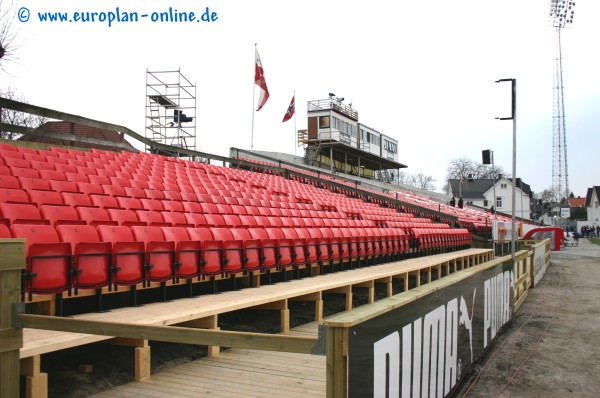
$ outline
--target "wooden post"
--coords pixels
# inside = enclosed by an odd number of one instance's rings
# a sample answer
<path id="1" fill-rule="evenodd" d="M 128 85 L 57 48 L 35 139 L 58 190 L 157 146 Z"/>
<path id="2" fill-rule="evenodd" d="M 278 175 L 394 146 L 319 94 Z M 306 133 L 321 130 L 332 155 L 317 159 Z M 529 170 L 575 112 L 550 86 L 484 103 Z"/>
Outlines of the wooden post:
<path id="1" fill-rule="evenodd" d="M 341 327 L 328 327 L 326 333 L 326 394 L 327 398 L 338 398 L 347 397 L 348 371 L 347 361 L 348 357 L 348 338 L 348 329 Z"/>
<path id="2" fill-rule="evenodd" d="M 0 398 L 10 398 L 19 396 L 19 384 L 20 366 L 19 351 L 23 344 L 23 332 L 21 328 L 14 327 L 13 322 L 14 305 L 20 301 L 21 287 L 21 273 L 25 268 L 26 248 L 24 239 L 0 239 L 0 284 Z"/>

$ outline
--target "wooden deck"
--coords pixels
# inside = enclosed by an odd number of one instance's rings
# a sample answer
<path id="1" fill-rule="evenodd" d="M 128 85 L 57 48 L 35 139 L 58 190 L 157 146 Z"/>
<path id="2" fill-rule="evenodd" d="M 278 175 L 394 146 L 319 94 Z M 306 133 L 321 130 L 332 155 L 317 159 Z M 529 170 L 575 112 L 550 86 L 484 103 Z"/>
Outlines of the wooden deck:
<path id="1" fill-rule="evenodd" d="M 144 382 L 133 382 L 93 395 L 93 398 L 163 397 L 176 398 L 184 398 L 209 396 L 214 397 L 278 397 L 297 398 L 324 397 L 326 392 L 326 356 L 240 349 L 230 349 L 220 353 L 217 357 L 207 357 L 183 364 L 152 375 L 152 379 Z M 313 322 L 292 330 L 287 334 L 317 336 L 317 323 Z"/>
<path id="2" fill-rule="evenodd" d="M 392 289 L 392 280 L 402 279 L 405 291 L 409 289 L 409 284 L 420 286 L 423 279 L 427 281 L 492 260 L 493 252 L 486 249 L 470 249 L 461 251 L 423 257 L 286 282 L 198 297 L 117 309 L 103 313 L 91 313 L 73 316 L 77 319 L 144 325 L 165 326 L 174 325 L 218 330 L 218 315 L 247 308 L 276 310 L 280 312 L 281 332 L 289 332 L 290 311 L 288 301 L 315 302 L 315 322 L 323 319 L 323 293 L 337 293 L 346 295 L 346 310 L 352 309 L 352 287 L 369 288 L 369 301 L 374 302 L 375 284 L 387 284 L 388 297 L 396 293 Z M 150 376 L 149 358 L 150 350 L 147 340 L 127 341 L 119 339 L 118 343 L 136 347 L 136 379 L 145 383 L 133 383 L 132 392 L 127 392 L 121 387 L 112 390 L 101 397 L 157 396 L 172 395 L 176 392 L 188 396 L 212 395 L 218 396 L 257 396 L 314 396 L 325 396 L 325 356 L 239 349 L 232 349 L 219 353 L 219 347 L 209 347 L 209 358 L 183 365 L 181 372 L 174 370 L 172 376 L 168 371 Z M 42 391 L 46 375 L 40 373 L 41 354 L 91 343 L 110 340 L 114 337 L 70 332 L 59 332 L 25 328 L 23 332 L 24 344 L 20 352 L 22 375 L 30 377 L 30 382 Z M 317 336 L 315 323 L 293 331 L 295 335 Z M 142 385 L 150 390 L 134 392 Z M 249 384 L 245 387 L 240 383 L 247 379 Z"/>

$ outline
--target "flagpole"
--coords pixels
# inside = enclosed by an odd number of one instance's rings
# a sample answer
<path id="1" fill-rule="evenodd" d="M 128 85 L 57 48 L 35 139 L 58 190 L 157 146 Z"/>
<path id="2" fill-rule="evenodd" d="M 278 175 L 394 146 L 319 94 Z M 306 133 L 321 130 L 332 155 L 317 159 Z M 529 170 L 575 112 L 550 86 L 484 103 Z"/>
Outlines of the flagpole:
<path id="1" fill-rule="evenodd" d="M 295 90 L 293 95 L 294 101 L 294 129 L 293 133 L 294 145 L 294 157 L 296 157 L 297 142 L 296 137 L 297 132 L 296 127 L 296 121 L 295 102 Z"/>
<path id="2" fill-rule="evenodd" d="M 256 77 L 256 59 L 257 43 L 255 43 L 255 52 L 254 67 L 255 75 L 253 81 L 253 91 L 252 112 L 252 120 L 251 141 L 251 152 L 253 149 L 253 143 L 254 127 L 255 101 L 255 97 Z"/>

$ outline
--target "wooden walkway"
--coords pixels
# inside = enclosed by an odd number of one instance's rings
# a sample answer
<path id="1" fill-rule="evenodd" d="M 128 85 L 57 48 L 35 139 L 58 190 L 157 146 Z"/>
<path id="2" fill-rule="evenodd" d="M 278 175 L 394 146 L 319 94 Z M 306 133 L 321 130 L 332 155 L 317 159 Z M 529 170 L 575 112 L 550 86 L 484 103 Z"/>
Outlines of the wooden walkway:
<path id="1" fill-rule="evenodd" d="M 209 397 L 282 397 L 287 398 L 324 397 L 326 392 L 326 356 L 240 349 L 230 349 L 220 353 L 218 357 L 207 357 L 177 366 L 152 375 L 151 381 L 133 382 L 90 396 L 94 398 L 166 397 L 172 398 Z M 317 322 L 313 322 L 291 330 L 288 334 L 306 336 L 311 335 L 317 337 Z"/>
<path id="2" fill-rule="evenodd" d="M 387 296 L 393 295 L 393 280 L 401 280 L 405 291 L 409 289 L 409 281 L 414 286 L 492 260 L 493 254 L 490 249 L 468 249 L 462 251 L 428 256 L 281 283 L 168 302 L 147 304 L 141 307 L 130 307 L 117 309 L 104 313 L 89 313 L 72 317 L 77 319 L 145 325 L 166 326 L 174 325 L 218 330 L 218 315 L 246 308 L 275 310 L 280 312 L 281 332 L 289 332 L 289 322 L 290 318 L 289 301 L 313 302 L 315 306 L 315 321 L 321 321 L 323 316 L 323 294 L 328 293 L 344 294 L 346 298 L 346 311 L 352 309 L 352 289 L 356 287 L 369 288 L 369 302 L 374 302 L 375 283 L 387 285 Z M 116 343 L 135 346 L 136 371 L 135 380 L 145 382 L 132 384 L 134 390 L 147 385 L 157 389 L 154 393 L 126 392 L 121 395 L 102 395 L 108 397 L 151 396 L 174 396 L 174 392 L 192 394 L 183 396 L 199 396 L 204 393 L 216 396 L 239 396 L 241 391 L 244 396 L 287 396 L 281 393 L 290 389 L 290 396 L 312 396 L 310 392 L 314 389 L 316 396 L 323 396 L 325 391 L 325 357 L 265 351 L 259 352 L 241 349 L 231 349 L 219 354 L 219 347 L 209 347 L 209 358 L 184 365 L 182 372 L 201 375 L 198 382 L 192 377 L 177 375 L 169 376 L 166 371 L 150 376 L 150 348 L 147 340 L 117 339 Z M 48 376 L 40 372 L 41 355 L 47 353 L 81 345 L 114 339 L 112 337 L 79 333 L 50 331 L 24 328 L 23 333 L 24 345 L 20 352 L 22 375 L 28 376 L 28 382 L 41 392 L 30 396 L 42 396 Z M 316 326 L 306 326 L 293 332 L 316 337 Z M 248 382 L 256 384 L 256 395 L 250 395 L 255 389 L 251 383 L 244 387 L 238 387 L 239 383 L 247 378 Z M 219 380 L 219 376 L 228 381 L 211 384 L 212 379 Z M 190 379 L 190 385 L 184 384 L 182 379 Z M 282 387 L 273 387 L 276 379 Z M 120 394 L 118 387 L 112 394 Z M 222 391 L 223 395 L 216 395 L 216 391 Z M 224 376 L 216 375 L 218 369 Z M 322 369 L 314 372 L 315 367 Z"/>

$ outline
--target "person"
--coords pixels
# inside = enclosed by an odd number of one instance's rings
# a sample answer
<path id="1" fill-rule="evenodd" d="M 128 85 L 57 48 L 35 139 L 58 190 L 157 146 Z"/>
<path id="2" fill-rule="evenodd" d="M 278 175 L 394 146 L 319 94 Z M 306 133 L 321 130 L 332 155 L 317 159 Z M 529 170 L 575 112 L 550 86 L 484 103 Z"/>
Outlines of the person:
<path id="1" fill-rule="evenodd" d="M 463 207 L 463 201 L 462 197 L 460 197 L 458 203 L 458 207 L 462 209 Z"/>
<path id="2" fill-rule="evenodd" d="M 491 214 L 495 214 L 495 208 L 493 204 L 490 209 Z"/>
<path id="3" fill-rule="evenodd" d="M 453 196 L 450 201 L 450 206 L 455 207 L 456 203 L 455 197 Z"/>

